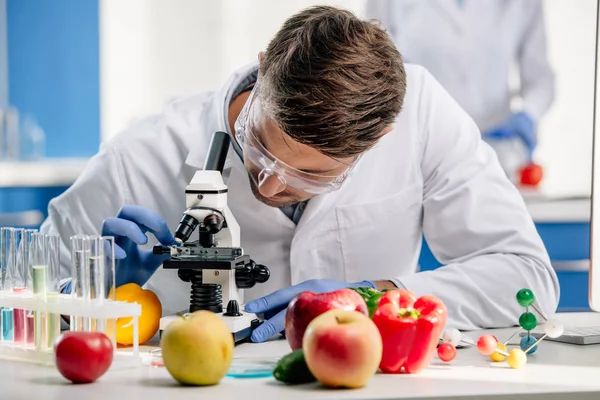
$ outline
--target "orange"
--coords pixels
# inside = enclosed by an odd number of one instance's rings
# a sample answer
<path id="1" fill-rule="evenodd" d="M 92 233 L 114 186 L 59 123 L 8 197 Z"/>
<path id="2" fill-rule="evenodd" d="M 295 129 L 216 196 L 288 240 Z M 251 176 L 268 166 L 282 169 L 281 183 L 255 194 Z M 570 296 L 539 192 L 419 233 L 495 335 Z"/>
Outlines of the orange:
<path id="1" fill-rule="evenodd" d="M 125 302 L 141 304 L 141 315 L 138 319 L 138 344 L 143 344 L 153 337 L 158 330 L 159 326 L 159 322 L 162 315 L 162 306 L 158 297 L 155 293 L 149 290 L 145 290 L 135 283 L 131 283 L 120 286 L 116 290 L 116 300 Z M 116 322 L 116 342 L 122 345 L 132 345 L 134 341 L 133 335 L 134 325 L 132 316 L 131 317 L 119 318 Z"/>

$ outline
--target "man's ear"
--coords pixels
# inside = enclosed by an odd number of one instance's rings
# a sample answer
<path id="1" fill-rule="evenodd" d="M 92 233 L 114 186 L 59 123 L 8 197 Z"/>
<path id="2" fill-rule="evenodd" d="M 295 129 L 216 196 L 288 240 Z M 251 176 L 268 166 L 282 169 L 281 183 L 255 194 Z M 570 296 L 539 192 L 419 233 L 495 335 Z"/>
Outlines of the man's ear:
<path id="1" fill-rule="evenodd" d="M 382 137 L 391 132 L 394 128 L 394 124 L 389 124 L 391 125 L 386 126 L 386 128 L 382 131 L 381 136 Z"/>
<path id="2" fill-rule="evenodd" d="M 258 53 L 259 67 L 262 62 L 263 62 L 265 54 L 264 51 L 262 51 Z"/>

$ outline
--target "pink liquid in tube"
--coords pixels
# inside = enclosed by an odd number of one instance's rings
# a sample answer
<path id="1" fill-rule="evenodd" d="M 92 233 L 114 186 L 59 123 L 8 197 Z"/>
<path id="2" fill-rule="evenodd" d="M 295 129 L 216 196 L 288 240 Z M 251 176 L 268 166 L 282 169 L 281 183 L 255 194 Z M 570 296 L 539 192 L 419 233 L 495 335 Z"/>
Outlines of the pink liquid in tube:
<path id="1" fill-rule="evenodd" d="M 25 344 L 26 340 L 26 311 L 22 309 L 14 309 L 13 317 L 14 319 L 14 323 L 13 327 L 14 331 L 14 344 Z M 18 293 L 26 291 L 26 288 L 14 287 L 13 291 Z"/>
<path id="2" fill-rule="evenodd" d="M 34 345 L 35 331 L 34 319 L 34 315 L 33 314 L 29 314 L 27 315 L 26 316 L 26 344 L 29 345 Z"/>

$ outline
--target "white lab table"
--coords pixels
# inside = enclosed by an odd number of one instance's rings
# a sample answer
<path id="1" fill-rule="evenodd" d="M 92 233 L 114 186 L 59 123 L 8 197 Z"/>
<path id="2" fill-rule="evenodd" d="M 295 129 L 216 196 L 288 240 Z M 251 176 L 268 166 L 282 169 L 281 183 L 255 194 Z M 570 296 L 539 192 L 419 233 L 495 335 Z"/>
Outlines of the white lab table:
<path id="1" fill-rule="evenodd" d="M 54 368 L 0 361 L 0 398 L 4 400 L 23 399 L 83 399 L 87 400 L 117 398 L 153 400 L 176 399 L 299 399 L 456 399 L 460 398 L 487 399 L 600 399 L 600 345 L 579 346 L 546 341 L 540 344 L 536 354 L 528 356 L 528 363 L 520 369 L 512 370 L 504 363 L 495 364 L 472 348 L 460 349 L 456 358 L 451 364 L 443 364 L 436 358 L 431 366 L 416 375 L 375 375 L 365 388 L 352 390 L 325 390 L 317 383 L 295 386 L 286 386 L 271 378 L 249 379 L 224 378 L 219 385 L 208 387 L 184 387 L 175 383 L 165 368 L 143 365 L 132 369 L 110 370 L 94 384 L 76 385 L 68 383 Z M 235 357 L 278 357 L 289 352 L 287 342 L 282 339 L 260 344 L 244 344 L 236 348 Z M 600 314 L 584 313 L 557 314 L 566 326 L 600 326 Z M 489 331 L 502 340 L 506 339 L 516 330 L 505 329 Z M 469 336 L 476 339 L 482 332 L 470 332 Z"/>

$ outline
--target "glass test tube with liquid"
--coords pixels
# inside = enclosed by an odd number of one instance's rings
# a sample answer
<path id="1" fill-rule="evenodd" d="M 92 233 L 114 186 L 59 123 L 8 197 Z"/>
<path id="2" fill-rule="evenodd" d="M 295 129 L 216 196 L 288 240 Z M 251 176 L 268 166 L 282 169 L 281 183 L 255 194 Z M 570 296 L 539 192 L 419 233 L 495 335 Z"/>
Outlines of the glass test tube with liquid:
<path id="1" fill-rule="evenodd" d="M 27 347 L 33 347 L 35 343 L 34 339 L 35 337 L 35 326 L 34 322 L 35 314 L 33 310 L 27 310 L 25 313 L 25 342 Z M 31 249 L 32 238 L 33 234 L 38 233 L 37 229 L 27 229 L 25 232 L 27 236 L 28 249 L 27 270 L 27 291 L 30 292 L 33 290 L 32 272 L 31 263 L 31 255 L 32 247 Z"/>
<path id="2" fill-rule="evenodd" d="M 12 289 L 7 282 L 9 261 L 12 257 L 11 250 L 11 239 L 14 228 L 10 227 L 2 227 L 0 230 L 0 290 L 5 291 L 9 291 Z M 8 342 L 12 344 L 13 338 L 13 328 L 14 322 L 12 309 L 2 307 L 0 310 L 0 341 L 4 343 Z"/>
<path id="3" fill-rule="evenodd" d="M 44 276 L 45 280 L 46 300 L 47 303 L 55 303 L 59 301 L 60 285 L 59 272 L 60 274 L 60 236 L 57 234 L 49 234 L 45 236 L 46 256 L 47 265 Z M 61 318 L 60 314 L 48 313 L 46 316 L 46 325 L 45 345 L 47 349 L 52 349 L 56 339 L 60 334 L 60 322 Z"/>
<path id="4" fill-rule="evenodd" d="M 60 260 L 59 255 L 60 237 L 55 234 L 46 235 L 40 234 L 34 234 L 32 238 L 31 249 L 31 266 L 34 296 L 39 299 L 47 303 L 54 302 L 58 302 L 60 289 L 59 276 Z M 34 312 L 34 341 L 36 349 L 41 350 L 52 350 L 55 339 L 60 333 L 60 315 L 58 314 L 43 312 Z"/>
<path id="5" fill-rule="evenodd" d="M 90 300 L 90 266 L 91 244 L 91 238 L 85 235 L 77 235 L 70 238 L 71 242 L 71 255 L 72 271 L 71 294 L 74 297 L 81 300 L 85 303 L 89 304 Z M 91 319 L 77 316 L 70 316 L 71 331 L 92 331 Z"/>
<path id="6" fill-rule="evenodd" d="M 29 270 L 29 247 L 31 234 L 23 229 L 14 230 L 15 236 L 16 248 L 11 276 L 12 282 L 12 290 L 16 293 L 26 293 L 31 289 L 28 284 Z M 21 309 L 14 309 L 13 319 L 14 321 L 14 343 L 17 345 L 25 345 L 27 337 L 27 310 Z"/>
<path id="7" fill-rule="evenodd" d="M 27 289 L 27 268 L 28 246 L 27 236 L 24 229 L 13 228 L 2 232 L 3 238 L 6 243 L 4 247 L 4 289 L 16 293 L 24 293 Z M 8 307 L 2 309 L 2 341 L 20 345 L 25 344 L 26 336 L 26 311 L 21 309 L 15 309 Z"/>
<path id="8" fill-rule="evenodd" d="M 33 294 L 35 298 L 42 301 L 46 301 L 46 273 L 48 267 L 45 235 L 41 233 L 34 233 L 31 238 L 30 251 L 30 261 L 32 277 Z M 47 334 L 46 330 L 47 320 L 47 313 L 36 311 L 33 313 L 34 323 L 34 344 L 36 349 L 40 350 L 44 348 L 47 341 Z"/>

